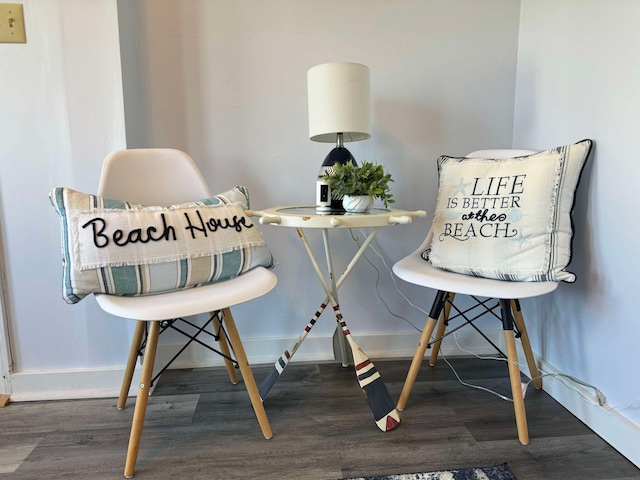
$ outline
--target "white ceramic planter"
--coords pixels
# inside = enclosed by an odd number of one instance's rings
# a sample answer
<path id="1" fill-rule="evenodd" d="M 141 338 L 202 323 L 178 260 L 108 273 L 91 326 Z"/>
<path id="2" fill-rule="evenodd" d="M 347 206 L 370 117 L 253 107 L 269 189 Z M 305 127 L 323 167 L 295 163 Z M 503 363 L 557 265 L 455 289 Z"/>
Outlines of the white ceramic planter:
<path id="1" fill-rule="evenodd" d="M 370 196 L 366 195 L 362 196 L 351 196 L 345 195 L 342 202 L 345 211 L 353 213 L 361 213 L 366 212 L 370 210 L 373 204 L 373 200 Z"/>

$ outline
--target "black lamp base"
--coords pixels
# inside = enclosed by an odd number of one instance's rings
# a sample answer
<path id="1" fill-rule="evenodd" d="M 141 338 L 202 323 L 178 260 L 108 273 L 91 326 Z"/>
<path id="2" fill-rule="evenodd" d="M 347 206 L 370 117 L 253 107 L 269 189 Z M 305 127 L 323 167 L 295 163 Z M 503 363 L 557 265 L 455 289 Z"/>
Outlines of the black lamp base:
<path id="1" fill-rule="evenodd" d="M 337 146 L 333 148 L 325 158 L 322 164 L 322 167 L 333 167 L 334 163 L 345 164 L 350 161 L 357 166 L 357 162 L 352 155 L 349 150 L 342 146 Z"/>
<path id="2" fill-rule="evenodd" d="M 322 164 L 319 172 L 318 179 L 322 179 L 325 174 L 333 172 L 333 166 L 337 163 L 344 165 L 350 162 L 357 166 L 357 162 L 349 151 L 349 150 L 342 146 L 335 146 L 325 158 Z M 342 196 L 338 196 L 331 194 L 331 200 L 330 211 L 344 212 L 344 209 L 342 205 Z"/>

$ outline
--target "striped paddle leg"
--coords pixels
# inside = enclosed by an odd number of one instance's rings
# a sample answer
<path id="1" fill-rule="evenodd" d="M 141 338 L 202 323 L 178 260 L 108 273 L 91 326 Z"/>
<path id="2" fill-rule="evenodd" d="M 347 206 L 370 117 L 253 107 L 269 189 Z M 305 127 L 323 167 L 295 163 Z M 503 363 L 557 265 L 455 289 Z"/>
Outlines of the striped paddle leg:
<path id="1" fill-rule="evenodd" d="M 297 232 L 313 265 L 319 279 L 330 301 L 335 313 L 337 322 L 341 327 L 351 348 L 356 366 L 356 376 L 366 398 L 377 426 L 383 431 L 388 431 L 397 427 L 400 422 L 399 414 L 381 377 L 374 365 L 353 339 L 340 311 L 336 296 L 337 286 L 332 291 L 324 277 L 321 269 L 302 230 L 298 228 Z M 327 229 L 322 229 L 329 271 L 333 272 Z"/>
<path id="2" fill-rule="evenodd" d="M 259 390 L 260 397 L 264 401 L 269 392 L 295 353 L 327 306 L 328 297 L 321 305 L 307 325 L 290 350 L 285 350 L 281 357 L 275 362 L 274 366 L 267 376 L 263 380 L 260 385 Z"/>
<path id="3" fill-rule="evenodd" d="M 325 309 L 329 302 L 329 297 L 326 297 L 323 302 L 292 347 L 284 352 L 275 363 L 273 368 L 260 384 L 259 391 L 261 397 L 263 401 L 288 364 L 295 353 L 304 340 L 311 329 Z M 349 263 L 344 271 L 336 283 L 336 289 L 339 288 L 353 269 L 355 265 L 375 236 L 375 233 L 371 233 Z"/>
<path id="4" fill-rule="evenodd" d="M 337 304 L 333 308 L 336 314 L 336 318 L 346 337 L 352 350 L 355 366 L 357 379 L 369 404 L 370 409 L 377 426 L 383 431 L 388 431 L 392 430 L 398 426 L 400 422 L 399 414 L 391 397 L 381 377 L 374 364 L 357 344 L 351 335 Z"/>

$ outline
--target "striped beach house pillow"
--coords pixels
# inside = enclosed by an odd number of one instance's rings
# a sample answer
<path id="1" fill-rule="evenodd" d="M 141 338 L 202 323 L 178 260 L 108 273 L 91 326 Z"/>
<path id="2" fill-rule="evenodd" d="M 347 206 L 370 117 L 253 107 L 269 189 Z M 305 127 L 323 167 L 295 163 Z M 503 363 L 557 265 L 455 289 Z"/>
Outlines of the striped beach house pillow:
<path id="1" fill-rule="evenodd" d="M 249 206 L 249 196 L 245 187 L 239 186 L 226 192 L 197 201 L 169 206 L 146 206 L 115 199 L 109 199 L 60 187 L 52 190 L 49 198 L 60 219 L 63 272 L 63 298 L 68 303 L 76 303 L 89 294 L 100 293 L 129 296 L 147 295 L 179 290 L 228 280 L 258 266 L 273 267 L 273 257 L 256 226 L 244 212 Z"/>

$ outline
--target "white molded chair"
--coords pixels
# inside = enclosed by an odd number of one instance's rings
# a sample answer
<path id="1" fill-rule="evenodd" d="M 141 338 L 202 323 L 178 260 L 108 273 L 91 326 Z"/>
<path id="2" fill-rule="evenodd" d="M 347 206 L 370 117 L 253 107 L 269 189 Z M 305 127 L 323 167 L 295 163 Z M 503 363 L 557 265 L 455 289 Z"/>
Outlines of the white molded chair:
<path id="1" fill-rule="evenodd" d="M 131 384 L 137 358 L 144 351 L 141 377 L 135 407 L 124 473 L 126 478 L 130 478 L 134 473 L 152 378 L 155 356 L 162 322 L 198 314 L 210 313 L 211 321 L 232 383 L 237 383 L 234 363 L 238 365 L 262 432 L 267 440 L 273 436 L 259 393 L 231 312 L 230 307 L 260 297 L 273 289 L 277 281 L 276 276 L 265 267 L 257 267 L 246 273 L 224 282 L 173 292 L 146 296 L 130 297 L 101 294 L 94 295 L 98 303 L 104 311 L 116 316 L 137 320 L 126 368 L 117 405 L 119 410 L 124 408 Z M 197 200 L 212 195 L 195 162 L 186 153 L 172 149 L 133 149 L 117 151 L 107 156 L 103 165 L 98 194 L 104 197 L 125 200 L 135 203 L 163 206 Z M 229 342 L 236 360 L 232 360 Z"/>
<path id="2" fill-rule="evenodd" d="M 542 384 L 531 348 L 520 306 L 519 299 L 533 297 L 549 293 L 557 288 L 558 282 L 518 282 L 487 279 L 450 272 L 436 268 L 422 258 L 421 253 L 431 245 L 432 232 L 430 231 L 421 246 L 408 256 L 394 264 L 393 271 L 396 276 L 410 283 L 437 290 L 435 298 L 410 367 L 397 407 L 400 411 L 404 410 L 422 362 L 426 349 L 431 346 L 430 366 L 435 366 L 440 346 L 451 311 L 456 294 L 472 296 L 476 303 L 475 307 L 481 308 L 482 314 L 492 313 L 498 306 L 503 327 L 509 372 L 519 441 L 526 446 L 529 442 L 529 437 L 515 340 L 514 325 L 521 342 L 535 388 L 540 389 Z M 529 150 L 498 149 L 500 150 L 481 150 L 470 153 L 466 157 L 493 158 L 506 158 L 537 153 Z M 486 302 L 477 298 L 499 299 L 499 303 L 494 307 L 487 307 Z M 438 323 L 435 339 L 431 344 L 431 336 Z"/>

